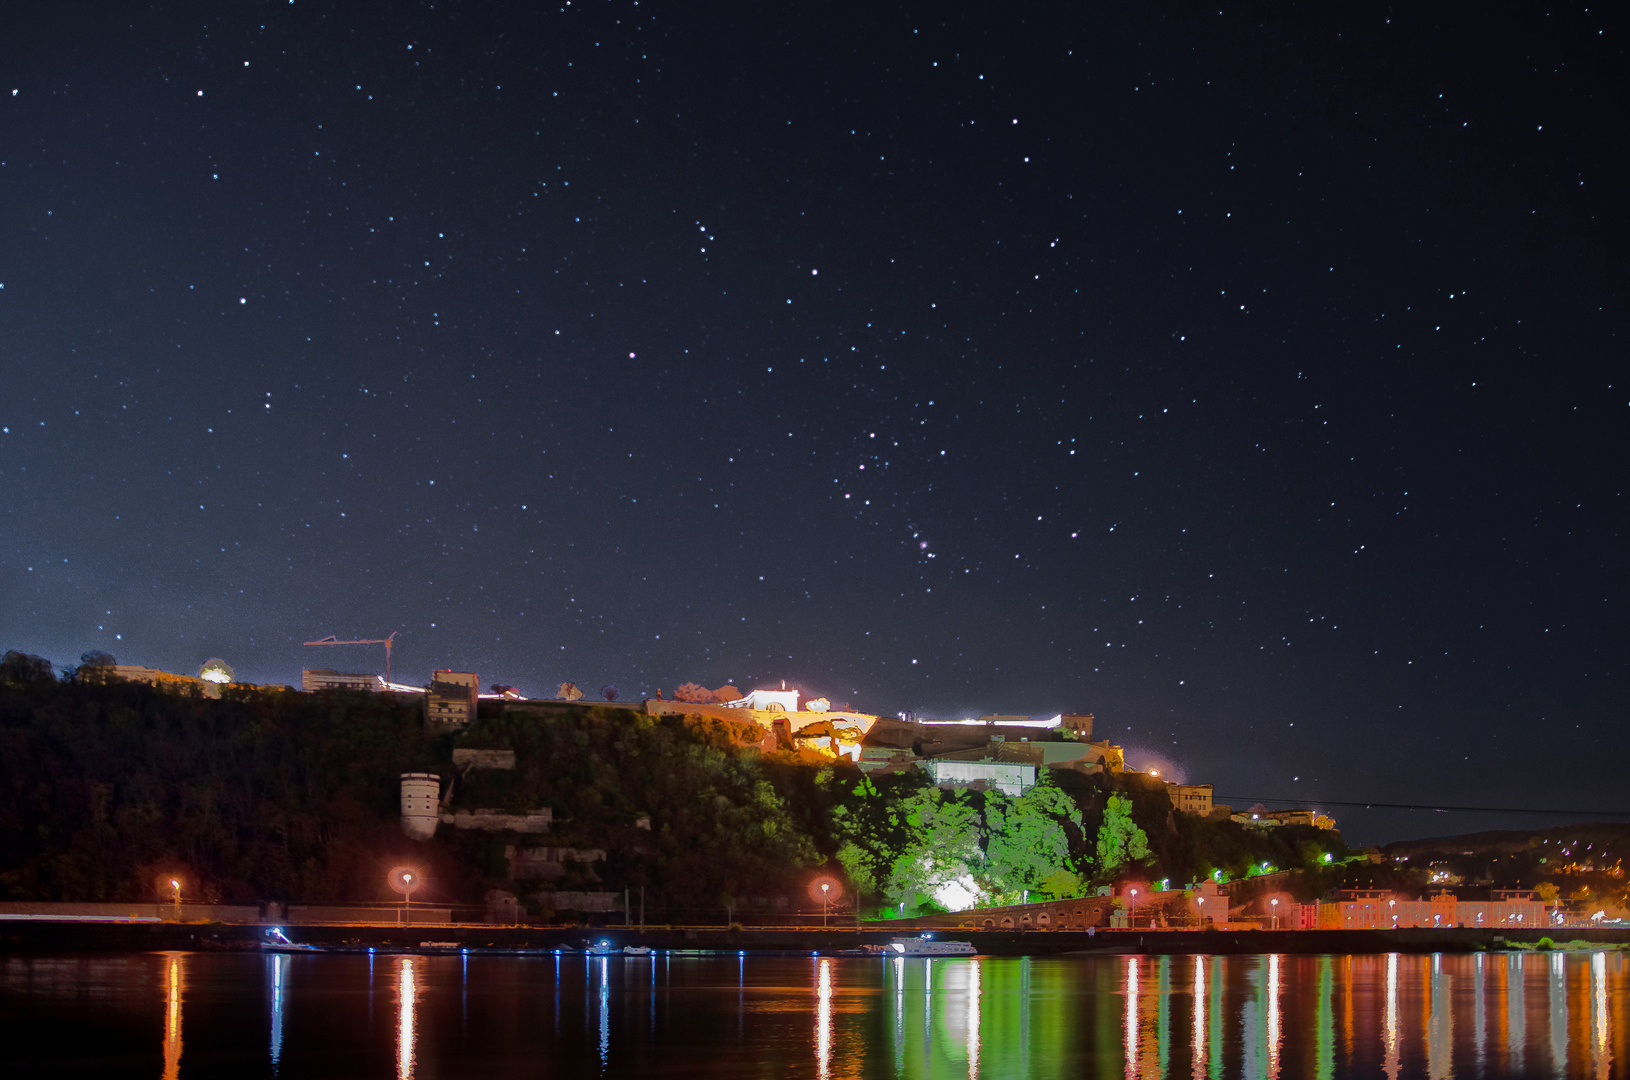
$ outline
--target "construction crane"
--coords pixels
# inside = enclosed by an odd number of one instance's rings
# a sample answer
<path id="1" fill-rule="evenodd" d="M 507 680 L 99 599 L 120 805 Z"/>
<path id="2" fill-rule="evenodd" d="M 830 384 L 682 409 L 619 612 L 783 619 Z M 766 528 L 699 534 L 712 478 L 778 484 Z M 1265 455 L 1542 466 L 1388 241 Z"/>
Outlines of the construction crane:
<path id="1" fill-rule="evenodd" d="M 307 646 L 322 645 L 340 645 L 381 644 L 385 645 L 386 661 L 385 681 L 388 689 L 392 682 L 391 673 L 391 653 L 393 640 L 397 632 L 392 632 L 386 639 L 338 640 L 333 634 L 320 640 L 304 642 Z"/>

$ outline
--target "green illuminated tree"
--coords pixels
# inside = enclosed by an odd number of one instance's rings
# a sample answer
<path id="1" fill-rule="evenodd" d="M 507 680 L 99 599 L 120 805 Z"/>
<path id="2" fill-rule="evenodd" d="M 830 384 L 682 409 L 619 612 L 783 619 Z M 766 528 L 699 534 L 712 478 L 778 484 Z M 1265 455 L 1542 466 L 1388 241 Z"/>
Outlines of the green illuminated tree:
<path id="1" fill-rule="evenodd" d="M 1078 838 L 1083 832 L 1082 815 L 1072 799 L 1058 788 L 1042 784 L 1015 799 L 987 792 L 984 805 L 986 834 L 984 878 L 993 900 L 1000 902 L 1021 902 L 1027 893 L 1032 901 L 1046 897 L 1063 898 L 1078 894 L 1082 884 L 1071 855 L 1070 825 Z"/>
<path id="2" fill-rule="evenodd" d="M 1125 867 L 1148 860 L 1150 856 L 1146 833 L 1132 821 L 1132 800 L 1117 794 L 1108 798 L 1096 845 L 1097 876 L 1104 881 L 1116 877 Z"/>

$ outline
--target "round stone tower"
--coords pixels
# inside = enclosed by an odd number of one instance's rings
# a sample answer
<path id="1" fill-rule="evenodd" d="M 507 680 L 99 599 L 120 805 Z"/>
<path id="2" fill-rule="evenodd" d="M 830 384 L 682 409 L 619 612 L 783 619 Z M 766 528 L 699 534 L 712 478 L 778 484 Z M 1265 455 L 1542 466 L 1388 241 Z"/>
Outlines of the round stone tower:
<path id="1" fill-rule="evenodd" d="M 440 782 L 436 773 L 402 773 L 400 787 L 401 809 L 401 827 L 406 835 L 415 839 L 430 839 L 434 834 L 438 823 Z"/>

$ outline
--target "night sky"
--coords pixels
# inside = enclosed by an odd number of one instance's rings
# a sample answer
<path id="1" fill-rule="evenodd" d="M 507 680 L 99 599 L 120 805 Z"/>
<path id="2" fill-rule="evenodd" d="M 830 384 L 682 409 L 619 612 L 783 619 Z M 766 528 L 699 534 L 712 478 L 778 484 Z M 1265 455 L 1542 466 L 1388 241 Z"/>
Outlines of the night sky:
<path id="1" fill-rule="evenodd" d="M 86 649 L 187 674 L 220 655 L 247 681 L 298 684 L 301 666 L 382 671 L 382 648 L 303 648 L 316 637 L 397 637 L 398 682 L 447 666 L 546 697 L 564 680 L 638 697 L 682 683 L 791 686 L 881 714 L 1096 713 L 1099 733 L 1226 796 L 1627 810 L 1626 328 L 1625 20 L 1605 7 L 1349 5 L 642 3 L 297 3 L 34 5 L 9 11 L 0 50 L 0 643 L 71 665 Z M 1351 842 L 1559 822 L 1565 818 L 1334 809 Z"/>

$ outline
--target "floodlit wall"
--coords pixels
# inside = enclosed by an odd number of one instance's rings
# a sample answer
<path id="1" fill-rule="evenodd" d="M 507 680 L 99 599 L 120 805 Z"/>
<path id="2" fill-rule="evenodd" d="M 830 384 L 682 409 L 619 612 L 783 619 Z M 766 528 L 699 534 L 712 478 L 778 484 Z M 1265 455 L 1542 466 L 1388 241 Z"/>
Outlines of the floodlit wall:
<path id="1" fill-rule="evenodd" d="M 0 923 L 11 921 L 74 922 L 150 922 L 173 921 L 234 923 L 254 924 L 261 921 L 261 909 L 256 905 L 219 905 L 183 903 L 178 907 L 172 903 L 36 902 L 0 902 Z"/>
<path id="2" fill-rule="evenodd" d="M 452 759 L 454 766 L 463 769 L 494 770 L 514 770 L 516 761 L 515 751 L 506 749 L 481 749 L 457 748 L 452 751 Z"/>
<path id="3" fill-rule="evenodd" d="M 526 833 L 543 833 L 549 831 L 552 821 L 552 809 L 544 808 L 522 814 L 510 814 L 491 809 L 477 809 L 473 811 L 461 811 L 440 815 L 441 822 L 453 825 L 454 829 L 488 831 L 510 831 Z"/>
<path id="4" fill-rule="evenodd" d="M 1322 929 L 1398 929 L 1466 926 L 1480 928 L 1536 928 L 1548 925 L 1545 905 L 1537 900 L 1458 900 L 1450 895 L 1420 900 L 1391 897 L 1368 897 L 1320 904 L 1317 925 Z"/>

